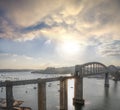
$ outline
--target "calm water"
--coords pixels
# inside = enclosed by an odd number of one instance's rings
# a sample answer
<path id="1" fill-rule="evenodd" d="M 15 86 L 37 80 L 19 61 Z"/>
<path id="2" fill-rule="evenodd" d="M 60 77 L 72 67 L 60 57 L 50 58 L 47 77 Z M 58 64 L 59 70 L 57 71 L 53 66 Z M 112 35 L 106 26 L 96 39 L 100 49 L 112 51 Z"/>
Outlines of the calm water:
<path id="1" fill-rule="evenodd" d="M 114 81 L 110 80 L 110 85 L 109 89 L 105 89 L 104 86 L 104 80 L 100 79 L 88 78 L 84 78 L 84 93 L 85 105 L 81 108 L 76 108 L 76 110 L 120 110 L 120 82 L 115 83 Z M 25 102 L 21 105 L 24 106 L 31 107 L 32 109 L 33 110 L 38 110 L 37 97 L 37 84 L 31 84 L 33 85 L 16 86 L 15 85 L 13 89 L 14 99 L 22 100 Z M 59 110 L 59 81 L 58 81 L 50 83 L 48 82 L 46 87 L 47 93 L 47 110 Z M 48 75 L 36 74 L 32 74 L 29 72 L 18 72 L 16 73 L 5 73 L 7 74 L 0 73 L 0 80 L 4 81 L 5 80 L 15 80 L 30 79 L 37 78 L 56 77 L 60 75 Z M 75 108 L 72 103 L 72 100 L 74 92 L 74 80 L 68 80 L 68 110 L 75 110 Z M 5 98 L 5 88 L 0 88 L 0 98 Z M 51 85 L 50 87 L 48 86 Z"/>

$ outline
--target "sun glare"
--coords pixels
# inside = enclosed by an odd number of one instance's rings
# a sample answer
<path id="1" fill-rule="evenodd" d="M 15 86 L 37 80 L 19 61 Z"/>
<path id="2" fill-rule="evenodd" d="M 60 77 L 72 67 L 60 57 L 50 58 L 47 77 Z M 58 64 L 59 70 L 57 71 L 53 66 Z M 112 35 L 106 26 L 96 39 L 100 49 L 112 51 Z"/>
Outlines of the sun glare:
<path id="1" fill-rule="evenodd" d="M 63 51 L 69 54 L 77 53 L 79 49 L 77 44 L 76 43 L 71 41 L 72 42 L 68 41 L 70 42 L 64 42 L 62 46 Z"/>
<path id="2" fill-rule="evenodd" d="M 60 50 L 61 54 L 65 55 L 66 56 L 70 56 L 77 55 L 79 52 L 80 48 L 79 44 L 76 40 L 70 39 L 72 40 L 64 40 L 60 45 Z"/>

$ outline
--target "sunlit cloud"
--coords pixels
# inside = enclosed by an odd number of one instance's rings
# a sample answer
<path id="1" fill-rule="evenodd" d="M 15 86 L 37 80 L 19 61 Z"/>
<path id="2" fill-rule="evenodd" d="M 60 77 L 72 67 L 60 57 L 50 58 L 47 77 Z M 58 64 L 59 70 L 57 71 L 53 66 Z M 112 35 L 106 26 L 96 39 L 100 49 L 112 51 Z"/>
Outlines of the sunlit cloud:
<path id="1" fill-rule="evenodd" d="M 115 39 L 119 39 L 119 35 L 120 35 L 119 29 L 120 25 L 118 25 L 120 21 L 120 15 L 118 11 L 119 9 L 118 1 L 116 0 L 105 0 L 107 1 L 101 0 L 93 0 L 92 2 L 87 0 L 79 0 L 81 1 L 74 0 L 66 1 L 62 0 L 58 0 L 57 2 L 53 0 L 52 2 L 48 0 L 43 1 L 39 0 L 35 0 L 35 1 L 30 0 L 29 2 L 21 0 L 20 2 L 1 1 L 1 6 L 5 12 L 4 15 L 5 17 L 2 16 L 1 19 L 2 23 L 1 28 L 6 31 L 4 31 L 1 35 L 1 37 L 6 38 L 4 37 L 16 39 L 31 40 L 36 37 L 41 36 L 47 33 L 48 31 L 47 37 L 54 37 L 54 36 L 58 38 L 57 35 L 71 32 L 76 34 L 83 38 L 88 38 L 94 35 L 95 36 L 99 38 L 101 36 L 105 37 L 103 36 L 106 34 L 113 34 L 112 38 Z M 13 23 L 9 23 L 10 20 Z M 31 7 L 32 5 L 32 10 L 30 9 Z M 47 4 L 47 9 L 46 7 Z M 46 33 L 44 32 L 47 31 Z"/>
<path id="2" fill-rule="evenodd" d="M 100 45 L 99 52 L 100 50 L 101 55 L 106 56 L 116 56 L 120 58 L 120 41 L 118 40 L 110 42 L 103 43 L 105 44 Z"/>

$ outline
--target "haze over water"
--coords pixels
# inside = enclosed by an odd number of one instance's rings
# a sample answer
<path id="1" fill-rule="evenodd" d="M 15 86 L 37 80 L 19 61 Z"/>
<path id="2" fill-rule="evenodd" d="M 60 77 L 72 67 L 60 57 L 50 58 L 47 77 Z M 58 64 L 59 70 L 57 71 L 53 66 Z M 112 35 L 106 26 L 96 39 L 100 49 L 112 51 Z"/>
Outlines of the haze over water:
<path id="1" fill-rule="evenodd" d="M 119 110 L 120 108 L 120 84 L 119 80 L 116 84 L 113 80 L 110 80 L 110 86 L 108 89 L 104 87 L 104 80 L 102 79 L 88 78 L 84 78 L 84 93 L 85 105 L 80 109 L 79 107 L 79 110 Z M 38 110 L 37 97 L 37 85 L 32 84 L 32 85 L 14 86 L 13 90 L 14 98 L 19 100 L 23 100 L 24 102 L 22 106 L 27 106 L 32 108 L 32 110 Z M 47 110 L 59 110 L 59 81 L 57 81 L 55 82 L 47 83 L 46 89 L 47 91 Z M 19 77 L 19 78 L 24 79 L 24 78 L 29 79 L 43 77 L 55 77 L 59 75 L 50 75 L 36 74 L 32 74 L 29 72 L 20 72 L 18 73 L 6 73 L 6 76 L 8 76 L 12 78 L 20 76 Z M 74 95 L 74 80 L 68 80 L 68 110 L 75 110 L 74 107 L 72 103 L 72 99 Z M 5 88 L 3 88 L 3 91 L 0 87 L 0 98 L 5 98 Z M 78 108 L 75 109 L 78 110 Z M 36 90 L 35 88 L 36 86 Z M 49 86 L 50 85 L 52 86 Z"/>

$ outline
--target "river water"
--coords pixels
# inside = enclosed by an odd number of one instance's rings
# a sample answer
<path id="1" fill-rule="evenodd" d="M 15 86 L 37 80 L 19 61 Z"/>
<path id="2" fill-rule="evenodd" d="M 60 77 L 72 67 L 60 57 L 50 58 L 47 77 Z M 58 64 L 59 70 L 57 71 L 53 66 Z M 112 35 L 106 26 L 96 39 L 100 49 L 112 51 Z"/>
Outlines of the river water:
<path id="1" fill-rule="evenodd" d="M 85 104 L 83 107 L 79 107 L 75 108 L 73 105 L 74 90 L 74 79 L 72 79 L 68 80 L 68 110 L 120 110 L 120 82 L 115 82 L 112 80 L 110 80 L 110 86 L 109 88 L 105 88 L 104 85 L 104 79 L 86 78 L 84 78 L 83 83 L 83 88 L 84 86 L 83 92 L 84 90 L 84 96 Z M 13 87 L 13 91 L 14 99 L 19 100 L 23 100 L 24 102 L 21 106 L 31 107 L 32 109 L 33 110 L 38 110 L 38 105 L 37 100 L 38 102 L 37 95 L 37 84 L 30 84 L 32 85 L 15 86 Z M 59 81 L 54 81 L 56 82 L 48 82 L 46 85 L 46 89 L 47 93 L 46 95 L 47 101 L 47 105 L 46 103 L 47 110 L 59 110 L 59 89 L 60 89 L 59 85 Z M 34 74 L 29 73 L 31 72 L 13 72 L 11 73 L 0 73 L 0 81 L 9 80 L 15 80 L 32 79 L 41 78 L 52 77 L 56 77 L 60 76 L 60 75 L 51 74 L 53 75 Z M 5 98 L 5 88 L 3 87 L 4 88 L 0 88 L 0 98 Z"/>

